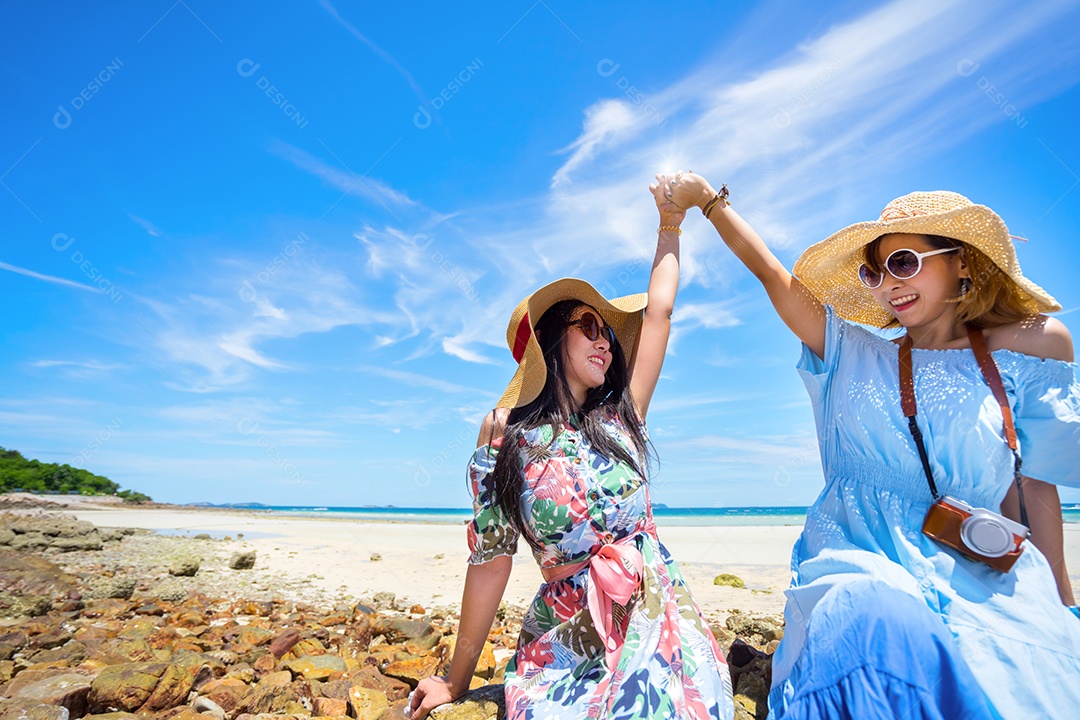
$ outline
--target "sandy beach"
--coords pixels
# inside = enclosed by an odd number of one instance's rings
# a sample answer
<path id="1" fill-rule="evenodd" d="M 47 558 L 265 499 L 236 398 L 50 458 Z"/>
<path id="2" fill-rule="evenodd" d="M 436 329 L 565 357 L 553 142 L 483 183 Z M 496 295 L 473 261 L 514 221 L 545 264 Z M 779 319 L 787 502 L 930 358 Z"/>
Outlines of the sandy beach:
<path id="1" fill-rule="evenodd" d="M 269 582 L 299 581 L 328 598 L 340 596 L 362 597 L 388 591 L 409 602 L 456 606 L 460 599 L 466 568 L 465 530 L 459 525 L 386 522 L 336 518 L 286 517 L 257 512 L 192 508 L 124 506 L 77 503 L 58 509 L 99 526 L 143 528 L 167 534 L 192 535 L 209 532 L 214 538 L 231 537 L 237 549 L 255 549 L 258 554 L 257 567 Z M 723 616 L 733 609 L 757 613 L 781 613 L 784 603 L 783 589 L 788 585 L 790 550 L 801 529 L 797 526 L 725 526 L 693 527 L 660 525 L 660 538 L 681 566 L 694 595 L 707 616 Z M 527 605 L 542 580 L 531 556 L 522 544 L 505 596 L 507 603 Z M 1066 556 L 1074 589 L 1080 591 L 1080 524 L 1065 525 Z M 722 573 L 737 574 L 747 585 L 742 589 L 714 585 L 713 578 Z"/>

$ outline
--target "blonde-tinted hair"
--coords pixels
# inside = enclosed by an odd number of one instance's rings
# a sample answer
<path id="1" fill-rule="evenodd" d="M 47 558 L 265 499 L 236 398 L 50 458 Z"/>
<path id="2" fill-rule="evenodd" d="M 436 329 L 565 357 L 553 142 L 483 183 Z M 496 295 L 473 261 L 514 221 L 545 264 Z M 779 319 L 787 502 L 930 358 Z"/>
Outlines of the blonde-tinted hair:
<path id="1" fill-rule="evenodd" d="M 957 320 L 981 328 L 997 327 L 1017 323 L 1040 313 L 1034 299 L 1029 296 L 984 253 L 971 245 L 955 239 L 933 235 L 923 235 L 929 245 L 935 249 L 954 247 L 963 248 L 972 284 L 971 290 L 953 300 L 957 305 Z M 879 273 L 885 272 L 877 253 L 882 238 L 878 237 L 866 246 L 864 260 L 869 269 Z M 885 327 L 896 327 L 900 323 L 895 318 Z"/>

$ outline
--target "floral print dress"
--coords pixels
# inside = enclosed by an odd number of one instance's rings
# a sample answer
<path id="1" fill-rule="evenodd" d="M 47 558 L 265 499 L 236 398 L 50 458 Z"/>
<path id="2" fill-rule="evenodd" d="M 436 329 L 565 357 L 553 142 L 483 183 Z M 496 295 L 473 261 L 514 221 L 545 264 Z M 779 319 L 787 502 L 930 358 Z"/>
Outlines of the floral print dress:
<path id="1" fill-rule="evenodd" d="M 506 702 L 508 719 L 606 718 L 629 720 L 648 718 L 733 718 L 734 712 L 730 675 L 722 655 L 677 566 L 657 537 L 646 483 L 633 468 L 594 451 L 584 436 L 571 422 L 553 438 L 553 427 L 543 426 L 523 433 L 516 442 L 526 480 L 522 503 L 529 530 L 543 549 L 533 554 L 546 577 L 568 575 L 542 584 L 524 618 L 517 651 L 506 670 Z M 502 441 L 478 448 L 468 468 L 476 515 L 467 530 L 471 565 L 516 552 L 518 536 L 494 500 L 491 475 Z M 641 577 L 627 602 L 607 604 L 619 643 L 605 647 L 608 633 L 599 631 L 589 606 L 592 559 L 609 544 L 641 553 Z M 633 443 L 622 420 L 610 409 L 602 418 L 603 428 L 637 459 Z"/>

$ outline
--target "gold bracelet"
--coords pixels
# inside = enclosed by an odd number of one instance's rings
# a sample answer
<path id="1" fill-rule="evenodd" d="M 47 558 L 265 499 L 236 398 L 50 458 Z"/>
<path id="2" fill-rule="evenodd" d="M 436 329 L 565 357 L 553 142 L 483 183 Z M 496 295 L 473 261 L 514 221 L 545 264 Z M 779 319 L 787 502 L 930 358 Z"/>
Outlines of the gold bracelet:
<path id="1" fill-rule="evenodd" d="M 721 188 L 713 199 L 709 201 L 703 209 L 703 213 L 706 218 L 709 219 L 710 214 L 717 203 L 722 200 L 725 202 L 726 206 L 730 206 L 730 201 L 728 200 L 729 194 L 726 184 L 722 184 Z"/>
<path id="2" fill-rule="evenodd" d="M 676 226 L 666 226 L 662 225 L 658 227 L 658 232 L 671 231 L 675 231 L 680 237 L 682 233 L 681 227 Z"/>

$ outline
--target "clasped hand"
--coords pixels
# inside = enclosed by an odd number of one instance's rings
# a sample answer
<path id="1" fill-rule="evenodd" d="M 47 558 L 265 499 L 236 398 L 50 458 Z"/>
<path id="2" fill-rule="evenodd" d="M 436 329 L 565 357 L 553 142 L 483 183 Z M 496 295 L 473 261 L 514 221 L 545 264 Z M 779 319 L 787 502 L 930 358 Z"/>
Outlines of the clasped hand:
<path id="1" fill-rule="evenodd" d="M 655 176 L 657 182 L 649 185 L 661 215 L 661 225 L 677 225 L 681 222 L 687 209 L 694 206 L 704 208 L 705 204 L 715 197 L 716 193 L 709 183 L 701 176 L 689 171 L 680 171 L 670 174 L 659 174 Z M 674 221 L 669 224 L 668 219 Z"/>

